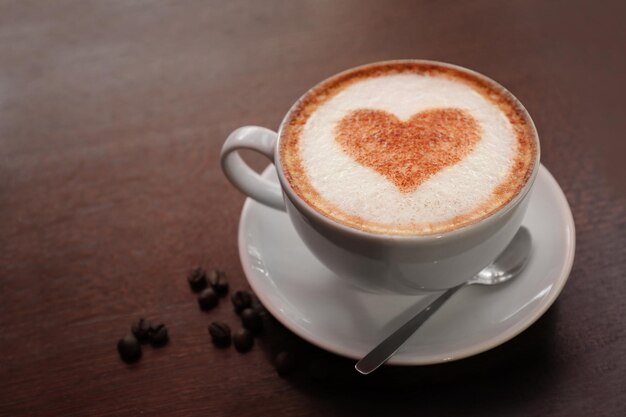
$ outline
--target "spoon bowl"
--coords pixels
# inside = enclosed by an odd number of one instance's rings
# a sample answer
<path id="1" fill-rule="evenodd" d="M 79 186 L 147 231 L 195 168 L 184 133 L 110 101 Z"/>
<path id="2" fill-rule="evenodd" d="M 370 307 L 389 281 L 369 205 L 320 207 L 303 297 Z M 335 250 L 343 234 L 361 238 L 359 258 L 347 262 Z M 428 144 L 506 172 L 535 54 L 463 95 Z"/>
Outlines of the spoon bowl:
<path id="1" fill-rule="evenodd" d="M 507 281 L 519 275 L 526 265 L 528 261 L 532 245 L 532 240 L 529 231 L 525 227 L 521 227 L 511 242 L 499 256 L 489 265 L 461 286 L 478 284 L 479 285 L 496 285 Z"/>

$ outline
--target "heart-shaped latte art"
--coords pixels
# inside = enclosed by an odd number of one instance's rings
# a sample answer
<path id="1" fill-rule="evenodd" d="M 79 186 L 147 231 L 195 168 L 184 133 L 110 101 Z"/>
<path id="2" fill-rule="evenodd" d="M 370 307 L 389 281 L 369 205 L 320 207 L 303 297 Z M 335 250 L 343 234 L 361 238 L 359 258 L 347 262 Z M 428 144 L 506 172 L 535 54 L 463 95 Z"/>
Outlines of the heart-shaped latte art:
<path id="1" fill-rule="evenodd" d="M 361 109 L 353 111 L 341 119 L 335 129 L 335 138 L 345 152 L 363 166 L 373 169 L 394 183 L 402 193 L 412 192 L 434 174 L 446 167 L 456 164 L 468 155 L 480 140 L 481 129 L 475 118 L 466 111 L 456 108 L 437 108 L 416 113 L 408 121 L 402 121 L 392 114 L 382 110 Z"/>

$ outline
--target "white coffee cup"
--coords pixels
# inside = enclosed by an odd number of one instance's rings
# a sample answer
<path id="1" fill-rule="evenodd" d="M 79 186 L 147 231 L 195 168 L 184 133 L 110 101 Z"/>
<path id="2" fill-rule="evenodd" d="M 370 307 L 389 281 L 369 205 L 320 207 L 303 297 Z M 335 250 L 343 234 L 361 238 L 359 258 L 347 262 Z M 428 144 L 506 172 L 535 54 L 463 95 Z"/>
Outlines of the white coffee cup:
<path id="1" fill-rule="evenodd" d="M 257 201 L 278 210 L 285 211 L 300 237 L 315 256 L 338 276 L 347 279 L 362 288 L 375 291 L 386 291 L 406 293 L 450 288 L 466 281 L 494 260 L 509 243 L 521 225 L 539 166 L 539 144 L 537 138 L 537 152 L 533 170 L 527 182 L 514 198 L 498 210 L 480 221 L 441 234 L 408 236 L 370 233 L 336 222 L 316 211 L 294 192 L 284 175 L 278 150 L 282 131 L 294 106 L 283 120 L 277 133 L 266 128 L 254 126 L 241 127 L 230 134 L 223 146 L 221 154 L 221 166 L 226 177 L 241 191 Z M 254 150 L 264 155 L 275 165 L 280 185 L 270 182 L 251 169 L 241 158 L 238 153 L 240 149 Z M 536 138 L 536 131 L 531 118 L 525 113 Z M 454 66 L 457 70 L 475 73 L 463 68 Z M 520 108 L 526 111 L 518 101 Z"/>

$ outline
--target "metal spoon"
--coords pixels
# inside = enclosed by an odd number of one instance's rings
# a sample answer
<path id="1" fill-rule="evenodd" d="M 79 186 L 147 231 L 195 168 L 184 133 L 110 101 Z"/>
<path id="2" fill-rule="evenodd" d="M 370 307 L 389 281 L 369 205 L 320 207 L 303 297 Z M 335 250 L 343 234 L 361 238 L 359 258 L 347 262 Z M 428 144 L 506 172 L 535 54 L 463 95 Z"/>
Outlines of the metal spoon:
<path id="1" fill-rule="evenodd" d="M 449 298 L 463 287 L 476 284 L 485 285 L 494 285 L 504 283 L 519 275 L 525 266 L 531 250 L 531 236 L 527 229 L 522 226 L 511 242 L 493 263 L 489 265 L 468 281 L 455 287 L 449 289 L 444 292 L 423 310 L 387 337 L 355 365 L 357 371 L 365 375 L 371 373 L 388 360 L 410 336 L 440 308 Z"/>

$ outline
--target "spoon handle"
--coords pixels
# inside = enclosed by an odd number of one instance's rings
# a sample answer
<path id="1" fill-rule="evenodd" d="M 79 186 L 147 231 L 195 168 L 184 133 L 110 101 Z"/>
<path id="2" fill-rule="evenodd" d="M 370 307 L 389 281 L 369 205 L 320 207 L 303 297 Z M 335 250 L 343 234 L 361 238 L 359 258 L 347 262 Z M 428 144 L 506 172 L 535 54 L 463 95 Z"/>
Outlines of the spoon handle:
<path id="1" fill-rule="evenodd" d="M 387 361 L 412 334 L 425 322 L 453 295 L 466 284 L 462 284 L 455 287 L 448 289 L 428 305 L 425 309 L 421 311 L 406 323 L 387 337 L 372 350 L 355 365 L 356 370 L 362 374 L 366 375 L 372 372 Z"/>

